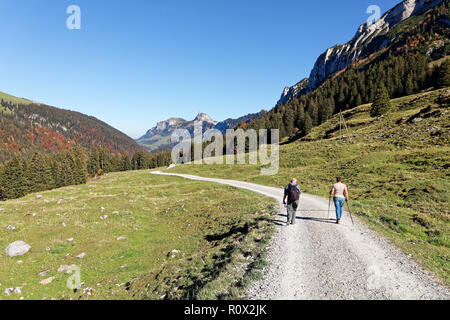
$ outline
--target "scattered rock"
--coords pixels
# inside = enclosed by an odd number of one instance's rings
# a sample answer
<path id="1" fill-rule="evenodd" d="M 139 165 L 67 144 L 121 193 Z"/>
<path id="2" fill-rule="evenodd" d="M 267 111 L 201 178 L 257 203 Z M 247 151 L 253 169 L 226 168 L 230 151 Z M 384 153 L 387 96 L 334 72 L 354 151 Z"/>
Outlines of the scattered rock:
<path id="1" fill-rule="evenodd" d="M 5 251 L 5 252 L 9 257 L 13 257 L 25 255 L 31 249 L 30 245 L 23 241 L 19 240 L 12 243 L 8 245 Z"/>
<path id="2" fill-rule="evenodd" d="M 66 227 L 66 225 L 63 221 L 62 226 L 65 227 Z"/>
<path id="3" fill-rule="evenodd" d="M 423 119 L 419 117 L 418 118 L 414 118 L 412 121 L 412 123 L 417 123 L 422 121 Z"/>
<path id="4" fill-rule="evenodd" d="M 14 226 L 10 225 L 8 225 L 6 229 L 9 231 L 12 231 L 16 229 Z"/>
<path id="5" fill-rule="evenodd" d="M 37 200 L 38 199 L 40 199 L 44 196 L 40 195 L 36 195 Z"/>
<path id="6" fill-rule="evenodd" d="M 67 272 L 69 269 L 70 268 L 69 265 L 62 265 L 58 268 L 57 272 Z"/>
<path id="7" fill-rule="evenodd" d="M 125 240 L 128 238 L 125 236 L 120 236 L 115 239 L 118 241 Z"/>
<path id="8" fill-rule="evenodd" d="M 68 238 L 67 241 L 71 243 L 74 242 L 74 238 Z"/>
<path id="9" fill-rule="evenodd" d="M 17 287 L 14 289 L 14 293 L 17 294 L 21 294 L 22 292 L 23 287 Z"/>
<path id="10" fill-rule="evenodd" d="M 38 215 L 35 213 L 28 213 L 27 216 L 31 217 L 35 217 Z"/>
<path id="11" fill-rule="evenodd" d="M 51 277 L 46 279 L 45 279 L 41 281 L 40 280 L 40 284 L 45 285 L 50 284 L 55 278 L 56 277 Z"/>
<path id="12" fill-rule="evenodd" d="M 106 209 L 103 207 L 101 207 L 101 211 L 104 212 Z"/>
<path id="13" fill-rule="evenodd" d="M 102 220 L 104 220 L 108 218 L 108 215 L 104 215 L 99 218 Z"/>
<path id="14" fill-rule="evenodd" d="M 5 296 L 9 296 L 14 293 L 14 290 L 16 289 L 12 288 L 8 288 L 4 290 L 4 294 Z"/>
<path id="15" fill-rule="evenodd" d="M 169 252 L 167 256 L 170 257 L 174 258 L 177 253 L 180 253 L 180 251 L 175 249 L 173 250 L 170 252 Z"/>
<path id="16" fill-rule="evenodd" d="M 70 258 L 74 256 L 71 254 L 67 254 L 63 257 L 66 258 Z"/>
<path id="17" fill-rule="evenodd" d="M 119 212 L 117 211 L 115 211 L 111 214 L 115 215 L 119 215 Z"/>
<path id="18" fill-rule="evenodd" d="M 426 132 L 432 132 L 440 130 L 441 129 L 437 126 L 433 126 L 431 127 L 427 129 L 426 128 Z"/>
<path id="19" fill-rule="evenodd" d="M 92 288 L 88 286 L 89 287 L 84 288 L 83 290 L 83 294 L 85 294 L 89 296 L 91 296 L 93 291 L 93 290 Z"/>
<path id="20" fill-rule="evenodd" d="M 40 277 L 45 277 L 50 271 L 51 270 L 46 270 L 41 272 L 37 275 Z"/>
<path id="21" fill-rule="evenodd" d="M 47 204 L 51 202 L 48 200 L 44 200 L 45 201 L 43 202 Z"/>
<path id="22" fill-rule="evenodd" d="M 173 168 L 176 167 L 176 164 L 172 164 L 166 169 L 169 170 Z"/>
<path id="23" fill-rule="evenodd" d="M 86 254 L 84 253 L 82 253 L 78 255 L 77 258 L 78 258 L 82 259 L 86 257 Z"/>
<path id="24" fill-rule="evenodd" d="M 50 247 L 46 247 L 45 250 L 46 251 L 48 252 L 52 249 Z"/>
<path id="25" fill-rule="evenodd" d="M 65 199 L 59 199 L 57 202 L 58 205 L 62 204 L 64 200 Z"/>
<path id="26" fill-rule="evenodd" d="M 24 261 L 21 260 L 17 261 L 17 264 L 23 264 L 23 262 Z"/>

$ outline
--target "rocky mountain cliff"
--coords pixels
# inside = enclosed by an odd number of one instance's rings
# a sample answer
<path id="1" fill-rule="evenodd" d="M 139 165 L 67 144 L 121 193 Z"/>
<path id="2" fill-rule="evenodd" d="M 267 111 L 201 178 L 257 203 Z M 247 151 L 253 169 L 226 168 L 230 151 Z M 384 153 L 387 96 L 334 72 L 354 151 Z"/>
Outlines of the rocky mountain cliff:
<path id="1" fill-rule="evenodd" d="M 309 79 L 305 78 L 292 87 L 286 87 L 283 92 L 280 99 L 277 104 L 284 104 L 288 101 L 296 96 L 300 95 L 306 91 L 308 89 L 309 85 Z"/>
<path id="2" fill-rule="evenodd" d="M 379 20 L 374 23 L 370 23 L 366 22 L 359 27 L 354 37 L 347 43 L 329 48 L 318 58 L 312 70 L 308 81 L 304 80 L 294 86 L 285 89 L 278 104 L 283 104 L 292 98 L 314 90 L 321 85 L 324 81 L 337 72 L 343 70 L 356 61 L 364 59 L 384 48 L 392 46 L 395 42 L 395 35 L 389 34 L 391 30 L 409 18 L 413 16 L 419 15 L 443 2 L 443 0 L 405 0 L 384 14 Z M 307 87 L 304 86 L 307 81 Z"/>

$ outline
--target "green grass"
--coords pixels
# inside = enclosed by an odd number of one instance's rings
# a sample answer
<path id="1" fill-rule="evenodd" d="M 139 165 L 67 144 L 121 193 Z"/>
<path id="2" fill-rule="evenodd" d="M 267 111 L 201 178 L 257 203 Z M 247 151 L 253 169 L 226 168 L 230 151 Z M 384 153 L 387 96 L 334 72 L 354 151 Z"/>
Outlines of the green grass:
<path id="1" fill-rule="evenodd" d="M 165 136 L 158 135 L 154 136 L 150 139 L 143 139 L 138 142 L 149 150 L 154 150 L 161 146 L 165 145 L 169 145 L 171 142 L 171 137 L 170 135 L 166 136 Z"/>
<path id="2" fill-rule="evenodd" d="M 273 227 L 271 221 L 275 206 L 273 201 L 253 193 L 229 187 L 171 177 L 155 176 L 146 171 L 110 174 L 86 185 L 71 187 L 40 193 L 42 199 L 33 194 L 20 199 L 0 203 L 0 294 L 8 287 L 23 287 L 21 295 L 2 296 L 2 299 L 80 299 L 194 299 L 240 298 L 247 282 L 263 261 L 264 249 L 270 238 Z M 56 272 L 60 265 L 78 265 L 81 269 L 81 281 L 85 283 L 79 291 L 73 292 L 65 286 L 70 274 Z M 8 258 L 3 251 L 8 244 L 17 240 L 24 240 L 32 246 L 32 250 L 22 257 Z M 50 277 L 56 277 L 50 284 L 42 285 L 40 281 Z M 45 277 L 38 277 L 39 272 L 49 270 Z M 84 252 L 86 256 L 83 260 L 75 257 Z M 16 227 L 14 231 L 5 230 L 8 225 Z M 92 295 L 87 295 L 86 287 L 92 288 Z M 73 243 L 67 242 L 68 238 L 74 238 Z M 175 248 L 180 253 L 170 254 Z M 107 219 L 100 219 L 104 215 L 108 215 Z M 74 257 L 64 258 L 71 253 Z M 121 236 L 127 239 L 118 241 Z"/>
<path id="3" fill-rule="evenodd" d="M 303 189 L 308 193 L 328 197 L 328 192 L 335 176 L 343 176 L 350 189 L 351 201 L 354 210 L 369 226 L 383 235 L 412 256 L 427 269 L 431 271 L 446 283 L 450 284 L 449 194 L 450 186 L 449 172 L 450 154 L 449 140 L 450 112 L 448 103 L 439 103 L 439 96 L 447 90 L 439 90 L 393 100 L 394 108 L 390 114 L 379 119 L 371 118 L 369 114 L 370 105 L 364 105 L 344 113 L 352 138 L 351 142 L 347 136 L 343 141 L 339 135 L 339 121 L 337 116 L 316 128 L 305 139 L 280 147 L 280 169 L 277 175 L 271 176 L 260 176 L 260 166 L 244 165 L 185 165 L 174 168 L 171 172 L 186 173 L 214 177 L 242 180 L 271 186 L 282 187 L 286 185 L 291 177 L 297 177 Z M 412 117 L 430 105 L 431 112 L 424 112 L 421 116 L 423 120 L 414 124 L 407 121 Z"/>
<path id="4" fill-rule="evenodd" d="M 0 101 L 2 100 L 14 103 L 21 104 L 30 104 L 34 102 L 32 101 L 24 98 L 20 98 L 1 92 L 0 93 Z"/>

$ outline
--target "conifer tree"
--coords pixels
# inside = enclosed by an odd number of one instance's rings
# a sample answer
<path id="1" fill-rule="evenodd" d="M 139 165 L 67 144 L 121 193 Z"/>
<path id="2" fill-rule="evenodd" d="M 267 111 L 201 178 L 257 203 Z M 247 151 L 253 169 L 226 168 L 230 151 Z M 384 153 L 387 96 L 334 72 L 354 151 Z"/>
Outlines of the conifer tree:
<path id="1" fill-rule="evenodd" d="M 6 198 L 11 199 L 19 198 L 27 194 L 26 171 L 26 167 L 23 160 L 15 157 L 8 161 L 5 165 L 3 171 L 3 176 L 2 180 L 3 188 L 6 194 Z"/>
<path id="2" fill-rule="evenodd" d="M 311 131 L 313 126 L 312 120 L 309 114 L 307 113 L 306 112 L 305 119 L 303 126 L 303 134 L 304 136 L 308 135 Z"/>
<path id="3" fill-rule="evenodd" d="M 53 177 L 50 163 L 48 157 L 47 157 L 41 153 L 36 152 L 31 159 L 28 166 L 27 171 L 27 182 L 29 185 L 29 192 L 37 192 L 51 189 L 55 187 L 55 183 Z"/>
<path id="4" fill-rule="evenodd" d="M 382 85 L 378 90 L 376 95 L 375 100 L 372 105 L 370 110 L 370 114 L 372 117 L 376 117 L 387 113 L 391 108 L 391 102 L 386 88 Z"/>
<path id="5" fill-rule="evenodd" d="M 450 59 L 447 59 L 446 61 L 442 63 L 443 64 L 439 67 L 438 74 L 438 86 L 442 88 L 450 86 Z"/>
<path id="6" fill-rule="evenodd" d="M 132 170 L 132 165 L 130 157 L 127 152 L 122 156 L 121 163 L 121 171 L 128 171 Z"/>

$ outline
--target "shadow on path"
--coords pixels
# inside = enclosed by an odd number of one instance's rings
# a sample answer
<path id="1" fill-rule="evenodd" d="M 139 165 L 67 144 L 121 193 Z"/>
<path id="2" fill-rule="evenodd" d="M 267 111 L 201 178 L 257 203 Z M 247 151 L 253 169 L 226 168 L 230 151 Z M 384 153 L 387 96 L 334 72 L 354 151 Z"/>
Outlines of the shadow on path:
<path id="1" fill-rule="evenodd" d="M 311 217 L 305 217 L 297 216 L 296 219 L 297 220 L 312 221 L 324 223 L 335 224 L 336 220 L 334 219 L 330 219 Z M 286 221 L 274 220 L 273 222 L 277 225 L 281 226 L 286 224 L 287 220 L 287 215 L 283 214 L 278 215 L 281 217 L 286 217 Z"/>

